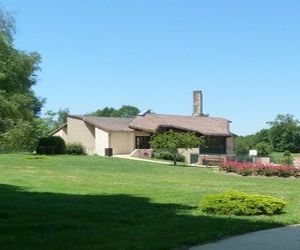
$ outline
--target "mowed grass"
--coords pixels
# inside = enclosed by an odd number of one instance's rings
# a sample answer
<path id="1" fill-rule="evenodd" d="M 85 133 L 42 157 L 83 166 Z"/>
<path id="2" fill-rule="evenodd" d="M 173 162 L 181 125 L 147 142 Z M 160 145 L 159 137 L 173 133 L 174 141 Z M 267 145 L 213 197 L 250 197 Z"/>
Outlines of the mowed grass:
<path id="1" fill-rule="evenodd" d="M 137 161 L 87 156 L 55 156 L 51 157 L 15 154 L 8 154 L 0 156 L 0 249 L 169 249 L 182 248 L 242 233 L 291 224 L 300 223 L 300 182 L 296 179 L 262 178 L 231 176 L 216 172 L 212 169 L 206 169 L 186 167 L 177 167 Z M 284 214 L 273 216 L 243 217 L 209 216 L 202 213 L 198 206 L 203 196 L 232 189 L 276 196 L 289 202 Z"/>
<path id="2" fill-rule="evenodd" d="M 283 152 L 274 152 L 270 154 L 271 160 L 276 163 L 280 163 L 280 160 L 283 158 L 284 154 Z M 292 153 L 291 156 L 294 157 L 300 157 L 300 153 Z"/>

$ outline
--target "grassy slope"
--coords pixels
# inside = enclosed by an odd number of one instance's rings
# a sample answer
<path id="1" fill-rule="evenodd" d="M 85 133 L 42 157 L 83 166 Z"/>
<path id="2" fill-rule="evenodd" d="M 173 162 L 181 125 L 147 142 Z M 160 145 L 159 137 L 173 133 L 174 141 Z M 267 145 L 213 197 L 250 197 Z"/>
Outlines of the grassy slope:
<path id="1" fill-rule="evenodd" d="M 0 249 L 46 249 L 68 249 L 76 247 L 78 249 L 169 249 L 213 240 L 230 235 L 300 222 L 300 197 L 299 180 L 294 179 L 264 178 L 248 178 L 236 176 L 229 176 L 214 172 L 210 169 L 175 167 L 143 162 L 118 159 L 109 159 L 98 157 L 78 157 L 62 156 L 42 158 L 26 155 L 0 155 Z M 207 194 L 224 191 L 230 189 L 237 189 L 245 191 L 278 196 L 284 199 L 289 203 L 285 214 L 272 217 L 224 217 L 208 216 L 201 213 L 197 207 L 202 197 Z"/>
<path id="2" fill-rule="evenodd" d="M 285 153 L 279 152 L 274 152 L 270 154 L 271 160 L 276 163 L 280 163 L 280 161 L 282 158 L 284 154 Z M 294 157 L 300 157 L 300 153 L 292 153 L 291 155 Z"/>

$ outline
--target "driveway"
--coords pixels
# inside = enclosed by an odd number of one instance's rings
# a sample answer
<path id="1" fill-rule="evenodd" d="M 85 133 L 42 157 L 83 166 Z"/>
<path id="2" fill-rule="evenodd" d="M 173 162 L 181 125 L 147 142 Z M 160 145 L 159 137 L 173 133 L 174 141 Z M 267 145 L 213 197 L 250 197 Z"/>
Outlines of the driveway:
<path id="1" fill-rule="evenodd" d="M 213 243 L 198 246 L 190 248 L 190 250 L 300 250 L 300 225 L 295 225 L 282 228 L 278 228 L 269 230 L 261 231 L 239 236 L 233 237 Z"/>

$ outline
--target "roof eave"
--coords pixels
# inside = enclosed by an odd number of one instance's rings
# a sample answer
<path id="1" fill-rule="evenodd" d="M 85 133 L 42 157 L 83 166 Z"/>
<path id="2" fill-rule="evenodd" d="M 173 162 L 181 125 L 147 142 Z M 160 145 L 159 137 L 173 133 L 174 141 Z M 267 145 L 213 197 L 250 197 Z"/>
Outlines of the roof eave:
<path id="1" fill-rule="evenodd" d="M 59 131 L 65 127 L 67 127 L 67 123 L 65 123 L 50 133 L 48 134 L 51 136 Z"/>
<path id="2" fill-rule="evenodd" d="M 156 130 L 149 129 L 133 125 L 130 125 L 129 127 L 134 130 L 138 130 L 147 132 L 152 133 L 156 132 Z"/>

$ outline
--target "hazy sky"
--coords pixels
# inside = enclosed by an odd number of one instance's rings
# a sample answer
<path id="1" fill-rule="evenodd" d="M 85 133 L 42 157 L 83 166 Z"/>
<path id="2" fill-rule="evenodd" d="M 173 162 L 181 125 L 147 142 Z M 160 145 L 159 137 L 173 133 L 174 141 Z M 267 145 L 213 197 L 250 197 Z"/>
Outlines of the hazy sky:
<path id="1" fill-rule="evenodd" d="M 41 70 L 38 75 L 39 80 L 35 90 L 38 95 L 47 99 L 44 111 L 68 107 L 73 114 L 82 114 L 107 106 L 118 107 L 124 104 L 134 105 L 143 110 L 149 108 L 158 113 L 185 114 L 192 114 L 192 91 L 200 89 L 204 91 L 204 111 L 212 116 L 218 116 L 230 119 L 232 123 L 232 132 L 239 134 L 246 134 L 254 132 L 266 126 L 265 122 L 273 120 L 277 113 L 291 113 L 300 118 L 299 100 L 300 92 L 300 1 L 277 0 L 240 0 L 208 1 L 194 0 L 123 0 L 0 0 L 5 8 L 15 14 L 17 29 L 15 44 L 20 49 L 39 52 L 42 57 Z"/>

